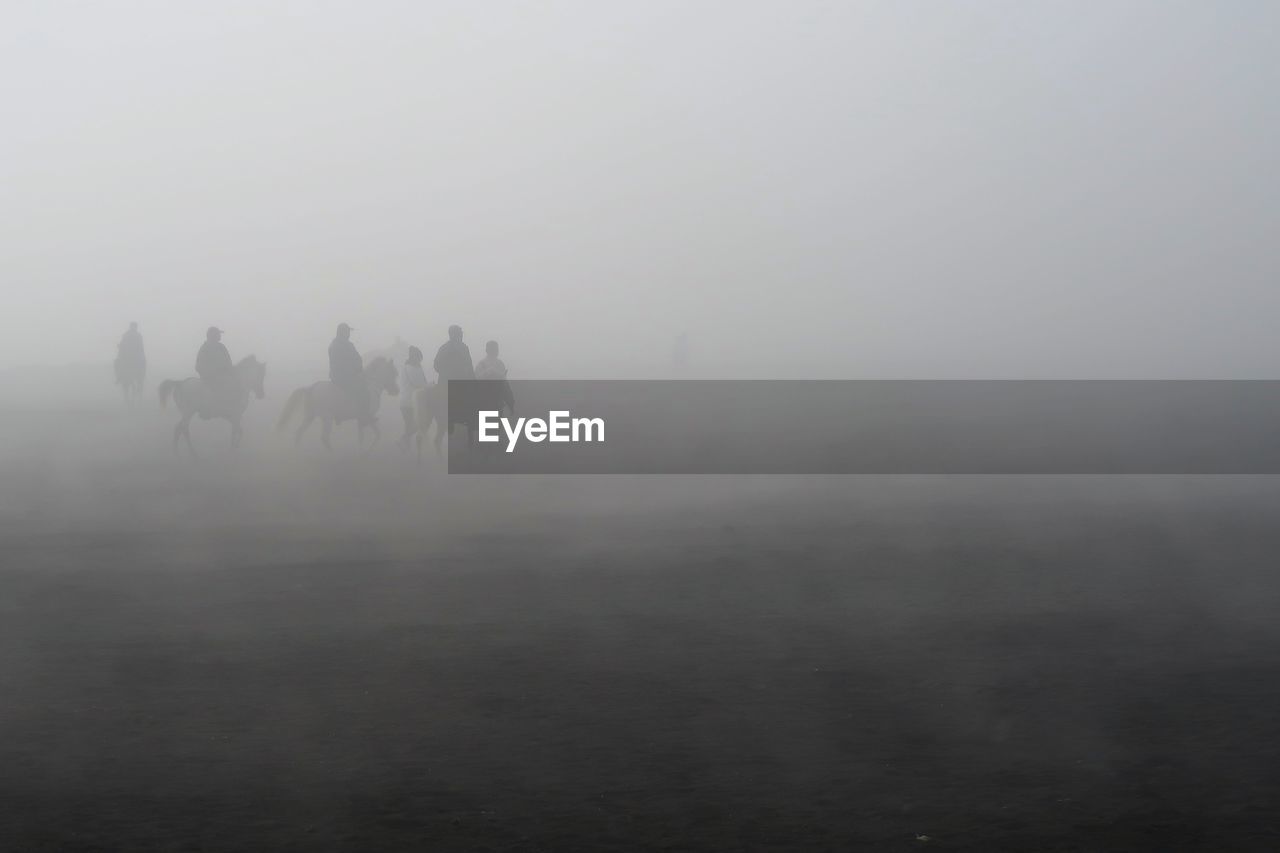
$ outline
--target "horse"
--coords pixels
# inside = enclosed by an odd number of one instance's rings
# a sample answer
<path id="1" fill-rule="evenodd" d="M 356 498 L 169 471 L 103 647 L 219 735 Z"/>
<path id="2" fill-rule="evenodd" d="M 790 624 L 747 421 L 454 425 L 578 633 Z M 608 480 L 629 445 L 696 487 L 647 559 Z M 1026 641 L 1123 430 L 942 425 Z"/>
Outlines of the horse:
<path id="1" fill-rule="evenodd" d="M 243 435 L 241 418 L 248 405 L 251 392 L 259 401 L 265 397 L 264 386 L 266 365 L 250 355 L 240 361 L 233 369 L 236 385 L 234 398 L 229 393 L 209 388 L 205 381 L 197 377 L 180 380 L 164 380 L 157 388 L 162 408 L 172 395 L 182 417 L 175 427 L 173 437 L 173 450 L 177 453 L 181 437 L 185 437 L 191 456 L 196 455 L 189 431 L 190 420 L 197 414 L 203 419 L 221 418 L 229 421 L 232 427 L 231 444 L 233 448 L 238 447 Z"/>
<path id="2" fill-rule="evenodd" d="M 146 364 L 144 360 L 130 359 L 118 355 L 114 362 L 114 370 L 116 382 L 121 388 L 126 404 L 132 404 L 141 399 L 146 371 Z"/>
<path id="3" fill-rule="evenodd" d="M 330 381 L 319 381 L 310 386 L 297 389 L 291 394 L 277 424 L 278 431 L 285 429 L 298 411 L 302 411 L 303 419 L 294 436 L 295 445 L 300 443 L 303 434 L 317 417 L 321 419 L 321 440 L 326 449 L 331 449 L 330 437 L 333 424 L 353 419 L 358 421 L 358 444 L 362 446 L 365 422 L 358 419 L 355 409 L 347 394 Z M 365 366 L 363 373 L 364 384 L 372 402 L 372 409 L 376 414 L 383 392 L 398 397 L 397 369 L 389 358 L 376 357 Z M 374 433 L 373 447 L 380 437 L 376 415 L 368 423 Z"/>
<path id="4" fill-rule="evenodd" d="M 405 438 L 416 437 L 416 450 L 418 462 L 422 461 L 423 444 L 433 423 L 435 424 L 435 433 L 433 443 L 437 457 L 443 456 L 442 442 L 449 429 L 447 422 L 447 384 L 442 382 L 437 382 L 416 391 L 414 397 L 414 411 L 413 432 Z"/>

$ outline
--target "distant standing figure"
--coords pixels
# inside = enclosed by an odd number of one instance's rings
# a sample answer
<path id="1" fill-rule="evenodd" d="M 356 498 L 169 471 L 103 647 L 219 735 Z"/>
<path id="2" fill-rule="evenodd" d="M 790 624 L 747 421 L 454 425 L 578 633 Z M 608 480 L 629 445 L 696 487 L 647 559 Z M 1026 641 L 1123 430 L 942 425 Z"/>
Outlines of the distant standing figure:
<path id="1" fill-rule="evenodd" d="M 499 356 L 499 343 L 492 340 L 486 343 L 486 357 L 476 364 L 475 375 L 477 379 L 494 381 L 500 383 L 496 393 L 483 395 L 485 399 L 489 400 L 489 405 L 500 406 L 505 405 L 510 413 L 514 415 L 514 396 L 507 379 L 508 371 L 506 365 Z"/>
<path id="2" fill-rule="evenodd" d="M 117 383 L 121 386 L 127 402 L 141 395 L 146 373 L 146 361 L 143 340 L 136 322 L 132 322 L 119 342 L 114 367 Z"/>
<path id="3" fill-rule="evenodd" d="M 404 386 L 400 395 L 400 407 L 404 424 L 404 434 L 400 440 L 401 447 L 408 450 L 410 440 L 417 428 L 415 420 L 416 395 L 419 390 L 425 391 L 428 387 L 428 382 L 422 365 L 424 356 L 421 350 L 415 346 L 410 346 L 404 366 Z"/>
<path id="4" fill-rule="evenodd" d="M 196 362 L 196 373 L 206 384 L 210 390 L 218 394 L 229 391 L 235 380 L 235 369 L 229 351 L 221 342 L 223 331 L 211 325 L 206 334 L 206 340 L 199 349 Z"/>
<path id="5" fill-rule="evenodd" d="M 337 328 L 335 337 L 331 343 L 328 352 L 330 369 L 329 374 L 331 382 L 345 393 L 352 404 L 358 423 L 367 423 L 372 420 L 369 402 L 369 394 L 363 376 L 364 367 L 362 358 L 350 339 L 352 328 L 346 323 L 341 323 Z"/>
<path id="6" fill-rule="evenodd" d="M 507 375 L 507 369 L 499 354 L 499 346 L 497 342 L 492 340 L 486 343 L 486 357 L 476 364 L 475 375 L 477 379 L 505 379 Z"/>

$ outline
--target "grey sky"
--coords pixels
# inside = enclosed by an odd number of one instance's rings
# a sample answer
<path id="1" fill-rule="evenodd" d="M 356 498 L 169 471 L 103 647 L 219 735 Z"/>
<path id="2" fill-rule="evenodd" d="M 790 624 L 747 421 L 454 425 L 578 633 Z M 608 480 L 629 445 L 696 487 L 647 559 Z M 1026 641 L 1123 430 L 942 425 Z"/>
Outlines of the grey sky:
<path id="1" fill-rule="evenodd" d="M 398 333 L 428 349 L 457 321 L 474 345 L 497 336 L 520 375 L 567 373 L 573 364 L 664 363 L 673 334 L 687 328 L 698 356 L 712 363 L 834 365 L 852 375 L 1279 375 L 1280 172 L 1275 166 L 1280 118 L 1280 5 L 1269 2 L 686 2 L 8 3 L 0 7 L 0 275 L 9 323 L 0 343 L 0 362 L 107 361 L 128 320 L 140 320 L 154 360 L 187 363 L 211 322 L 225 327 L 231 352 L 320 368 L 335 323 L 352 322 L 362 347 L 384 346 Z"/>

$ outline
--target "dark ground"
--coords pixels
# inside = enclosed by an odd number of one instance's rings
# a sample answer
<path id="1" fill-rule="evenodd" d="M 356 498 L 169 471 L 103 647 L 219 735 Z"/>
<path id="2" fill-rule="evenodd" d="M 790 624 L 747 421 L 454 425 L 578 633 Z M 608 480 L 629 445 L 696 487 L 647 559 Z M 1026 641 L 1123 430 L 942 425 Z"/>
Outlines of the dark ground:
<path id="1" fill-rule="evenodd" d="M 51 850 L 716 850 L 1231 851 L 1280 849 L 1280 577 L 1280 483 L 1269 479 L 545 479 L 453 478 L 405 464 L 391 447 L 367 457 L 288 452 L 254 424 L 244 454 L 229 456 L 218 426 L 196 425 L 207 459 L 177 463 L 166 456 L 167 421 L 147 415 L 82 412 L 72 419 L 3 412 L 3 484 L 0 488 L 0 850 Z"/>

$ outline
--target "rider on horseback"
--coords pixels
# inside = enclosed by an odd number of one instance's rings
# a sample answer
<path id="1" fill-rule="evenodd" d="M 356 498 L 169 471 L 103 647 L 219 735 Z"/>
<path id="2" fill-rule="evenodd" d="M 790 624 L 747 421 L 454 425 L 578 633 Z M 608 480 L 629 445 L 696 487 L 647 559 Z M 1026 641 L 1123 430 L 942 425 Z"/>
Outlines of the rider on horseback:
<path id="1" fill-rule="evenodd" d="M 127 389 L 132 381 L 140 388 L 146 373 L 146 360 L 142 336 L 139 331 L 137 322 L 132 322 L 120 340 L 114 366 L 117 382 Z"/>
<path id="2" fill-rule="evenodd" d="M 196 373 L 214 396 L 229 402 L 231 397 L 240 390 L 231 356 L 225 345 L 221 343 L 222 330 L 212 326 L 206 332 L 206 340 L 199 350 L 196 362 Z"/>
<path id="3" fill-rule="evenodd" d="M 146 362 L 143 341 L 137 322 L 132 322 L 127 330 L 123 335 L 118 345 L 118 361 L 122 364 L 131 367 L 145 367 Z"/>
<path id="4" fill-rule="evenodd" d="M 367 423 L 373 420 L 370 404 L 369 394 L 364 377 L 363 359 L 349 338 L 352 328 L 346 323 L 341 323 L 337 328 L 336 336 L 329 346 L 330 380 L 335 386 L 342 390 L 351 402 L 357 419 L 360 423 Z"/>

